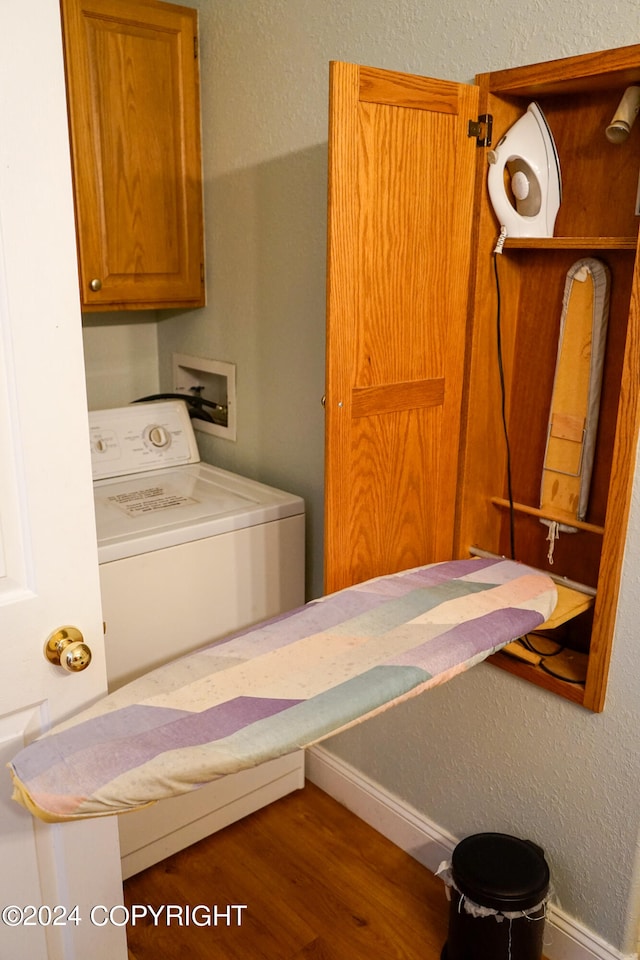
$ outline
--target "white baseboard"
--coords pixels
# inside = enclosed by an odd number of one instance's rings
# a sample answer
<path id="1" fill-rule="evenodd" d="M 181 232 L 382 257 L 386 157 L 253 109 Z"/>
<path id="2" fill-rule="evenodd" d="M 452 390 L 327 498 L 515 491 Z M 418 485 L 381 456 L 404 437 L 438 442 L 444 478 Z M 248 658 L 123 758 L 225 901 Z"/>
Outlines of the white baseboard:
<path id="1" fill-rule="evenodd" d="M 314 747 L 306 750 L 306 777 L 430 870 L 435 871 L 442 860 L 448 860 L 458 840 L 416 810 L 403 803 L 348 764 L 337 758 L 322 747 Z M 548 960 L 638 960 L 638 954 L 623 954 L 551 903 L 545 926 L 544 952 Z"/>

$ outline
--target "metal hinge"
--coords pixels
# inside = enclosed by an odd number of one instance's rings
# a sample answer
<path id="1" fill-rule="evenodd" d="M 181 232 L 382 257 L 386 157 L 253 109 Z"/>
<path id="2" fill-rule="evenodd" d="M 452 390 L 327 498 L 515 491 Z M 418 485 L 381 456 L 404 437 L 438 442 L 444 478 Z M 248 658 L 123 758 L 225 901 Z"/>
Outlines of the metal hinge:
<path id="1" fill-rule="evenodd" d="M 492 138 L 492 132 L 493 116 L 490 114 L 479 115 L 477 121 L 469 120 L 468 125 L 468 137 L 476 137 L 477 147 L 487 147 L 491 146 Z"/>
<path id="2" fill-rule="evenodd" d="M 198 59 L 198 40 L 197 36 L 193 36 L 193 41 L 194 59 Z"/>

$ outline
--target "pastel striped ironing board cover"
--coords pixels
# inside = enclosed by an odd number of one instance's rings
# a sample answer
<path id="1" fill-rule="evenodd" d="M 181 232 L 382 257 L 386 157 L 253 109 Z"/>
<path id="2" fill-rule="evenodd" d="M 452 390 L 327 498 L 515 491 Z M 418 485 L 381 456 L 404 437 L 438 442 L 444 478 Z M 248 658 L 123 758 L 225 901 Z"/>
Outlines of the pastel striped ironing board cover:
<path id="1" fill-rule="evenodd" d="M 39 818 L 52 822 L 123 813 L 162 799 L 182 794 L 213 780 L 310 745 L 460 674 L 519 636 L 540 626 L 553 612 L 558 594 L 549 577 L 510 560 L 472 559 L 435 564 L 371 580 L 311 602 L 293 612 L 251 628 L 162 667 L 125 686 L 25 747 L 9 765 L 14 783 L 14 798 Z"/>

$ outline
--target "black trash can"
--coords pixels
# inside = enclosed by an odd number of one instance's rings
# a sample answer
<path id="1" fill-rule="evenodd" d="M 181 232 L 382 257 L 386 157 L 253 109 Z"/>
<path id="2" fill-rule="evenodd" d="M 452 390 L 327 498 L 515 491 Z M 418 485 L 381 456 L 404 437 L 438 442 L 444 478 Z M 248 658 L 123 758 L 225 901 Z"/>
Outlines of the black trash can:
<path id="1" fill-rule="evenodd" d="M 542 850 L 531 842 L 500 833 L 481 833 L 466 838 L 454 848 L 448 880 L 451 895 L 448 938 L 441 954 L 441 960 L 541 960 L 545 917 L 550 878 L 549 869 Z"/>

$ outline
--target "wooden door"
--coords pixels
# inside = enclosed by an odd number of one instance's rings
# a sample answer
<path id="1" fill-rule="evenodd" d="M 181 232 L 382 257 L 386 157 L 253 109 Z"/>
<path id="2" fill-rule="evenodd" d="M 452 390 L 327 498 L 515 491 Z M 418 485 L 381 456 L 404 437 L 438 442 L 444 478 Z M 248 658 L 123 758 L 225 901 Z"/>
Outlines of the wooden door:
<path id="1" fill-rule="evenodd" d="M 478 118 L 478 88 L 336 62 L 331 67 L 329 154 L 329 203 L 326 422 L 325 583 L 327 593 L 370 577 L 452 557 L 472 235 L 476 140 L 468 136 L 468 120 Z"/>
<path id="2" fill-rule="evenodd" d="M 5 765 L 19 749 L 53 724 L 103 695 L 106 687 L 79 307 L 59 9 L 56 0 L 46 0 L 35 10 L 24 4 L 0 4 L 0 293 L 0 636 L 4 645 L 0 690 L 0 956 L 14 960 L 124 960 L 127 954 L 124 930 L 105 921 L 103 910 L 91 921 L 91 908 L 123 903 L 116 821 L 111 820 L 49 825 L 36 820 L 11 799 L 11 780 Z M 43 646 L 49 634 L 66 623 L 78 626 L 93 652 L 93 662 L 81 674 L 71 675 L 45 661 Z"/>
<path id="3" fill-rule="evenodd" d="M 62 0 L 78 241 L 81 299 L 85 309 L 143 308 L 181 305 L 194 306 L 204 304 L 201 154 L 196 10 L 151 0 Z"/>

